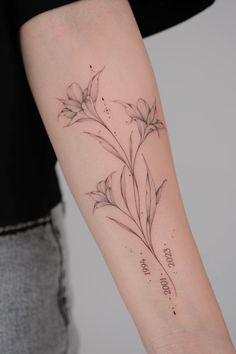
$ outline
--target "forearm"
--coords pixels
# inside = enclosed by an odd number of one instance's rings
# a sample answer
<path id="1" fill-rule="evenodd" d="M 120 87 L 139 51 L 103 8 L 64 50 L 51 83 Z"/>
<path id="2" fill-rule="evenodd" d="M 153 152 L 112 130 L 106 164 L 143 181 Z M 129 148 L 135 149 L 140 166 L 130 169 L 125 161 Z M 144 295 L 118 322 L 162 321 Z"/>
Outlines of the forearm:
<path id="1" fill-rule="evenodd" d="M 166 122 L 164 118 L 158 91 L 151 66 L 128 4 L 125 0 L 87 0 L 57 9 L 36 17 L 24 25 L 21 30 L 21 42 L 25 65 L 31 88 L 46 128 L 69 186 L 84 218 L 112 274 L 113 278 L 143 340 L 148 354 L 171 353 L 235 354 L 223 318 L 208 280 L 191 232 L 182 202 L 172 159 Z M 82 86 L 83 96 L 78 86 L 74 82 Z"/>

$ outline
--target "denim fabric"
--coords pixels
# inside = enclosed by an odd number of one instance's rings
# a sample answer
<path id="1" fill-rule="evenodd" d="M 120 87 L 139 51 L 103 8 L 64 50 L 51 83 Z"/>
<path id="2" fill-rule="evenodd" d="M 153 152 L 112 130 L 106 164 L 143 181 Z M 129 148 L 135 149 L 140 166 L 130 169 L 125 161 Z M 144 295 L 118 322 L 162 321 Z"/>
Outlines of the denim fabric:
<path id="1" fill-rule="evenodd" d="M 78 354 L 78 347 L 77 332 L 71 314 L 71 296 L 69 292 L 69 284 L 67 274 L 65 233 L 64 222 L 64 206 L 61 202 L 48 213 L 45 217 L 25 223 L 0 228 L 0 347 L 0 354 Z"/>

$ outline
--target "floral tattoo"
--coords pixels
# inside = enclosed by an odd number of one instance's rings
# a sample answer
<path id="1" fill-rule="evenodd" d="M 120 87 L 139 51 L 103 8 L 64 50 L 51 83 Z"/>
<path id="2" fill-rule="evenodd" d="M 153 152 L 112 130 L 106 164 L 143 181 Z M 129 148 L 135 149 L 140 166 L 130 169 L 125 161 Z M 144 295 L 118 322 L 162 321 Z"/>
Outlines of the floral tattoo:
<path id="1" fill-rule="evenodd" d="M 106 137 L 102 136 L 105 134 L 88 131 L 83 132 L 98 142 L 102 148 L 122 162 L 122 166 L 119 172 L 119 192 L 122 204 L 117 199 L 114 192 L 113 177 L 117 171 L 113 171 L 103 179 L 97 182 L 95 190 L 85 193 L 94 200 L 93 209 L 93 213 L 98 209 L 106 206 L 115 208 L 118 211 L 120 218 L 115 218 L 111 216 L 105 216 L 110 220 L 115 223 L 129 234 L 137 237 L 151 253 L 160 266 L 162 277 L 160 281 L 164 294 L 168 295 L 170 300 L 172 293 L 176 298 L 177 294 L 176 288 L 171 276 L 155 251 L 152 240 L 152 228 L 158 205 L 160 202 L 162 193 L 167 182 L 166 178 L 157 186 L 156 186 L 146 159 L 141 150 L 142 145 L 144 144 L 150 134 L 156 132 L 159 139 L 161 130 L 166 129 L 163 123 L 160 119 L 157 111 L 156 98 L 151 106 L 144 98 L 139 98 L 136 103 L 130 103 L 120 100 L 111 101 L 122 106 L 130 121 L 135 123 L 139 140 L 135 148 L 133 140 L 133 129 L 129 135 L 127 152 L 117 136 L 109 127 L 101 115 L 97 112 L 97 103 L 99 91 L 99 82 L 100 76 L 104 68 L 103 68 L 92 76 L 86 88 L 82 89 L 80 85 L 76 82 L 71 83 L 67 88 L 66 92 L 67 98 L 57 98 L 64 105 L 58 115 L 58 119 L 64 117 L 66 121 L 65 127 L 70 127 L 76 123 L 89 122 L 95 122 L 102 130 L 107 133 Z M 141 195 L 142 191 L 139 185 L 135 170 L 136 163 L 137 159 L 142 159 L 146 173 L 146 180 L 143 193 L 145 204 L 145 222 L 142 221 L 141 200 Z M 142 266 L 148 268 L 143 259 Z M 175 308 L 172 306 L 172 312 L 176 314 Z M 132 193 L 130 193 L 130 184 L 132 187 Z M 146 274 L 151 274 L 146 270 Z M 125 221 L 122 219 L 125 215 Z M 130 207 L 134 204 L 134 208 Z"/>

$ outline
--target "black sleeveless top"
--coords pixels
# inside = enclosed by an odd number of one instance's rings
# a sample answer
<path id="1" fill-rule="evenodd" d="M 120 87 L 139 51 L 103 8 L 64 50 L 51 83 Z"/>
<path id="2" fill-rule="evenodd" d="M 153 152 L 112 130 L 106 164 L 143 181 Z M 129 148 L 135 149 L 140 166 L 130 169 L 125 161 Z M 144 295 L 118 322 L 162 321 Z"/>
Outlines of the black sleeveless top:
<path id="1" fill-rule="evenodd" d="M 0 226 L 11 225 L 35 219 L 46 215 L 50 209 L 63 199 L 55 169 L 56 157 L 30 90 L 26 77 L 17 37 L 17 32 L 20 26 L 35 15 L 62 5 L 70 3 L 76 0 L 12 0 L 0 0 L 0 44 L 1 48 L 0 63 L 1 93 L 1 117 L 0 140 Z M 183 21 L 203 10 L 214 2 L 213 0 L 129 0 L 143 38 L 151 35 Z"/>

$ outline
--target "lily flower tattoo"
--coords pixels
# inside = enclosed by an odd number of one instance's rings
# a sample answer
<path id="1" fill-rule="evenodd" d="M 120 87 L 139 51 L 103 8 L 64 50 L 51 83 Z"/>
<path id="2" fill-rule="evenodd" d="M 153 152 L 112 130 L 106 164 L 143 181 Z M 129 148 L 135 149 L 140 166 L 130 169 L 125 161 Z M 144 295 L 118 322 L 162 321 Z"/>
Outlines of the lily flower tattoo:
<path id="1" fill-rule="evenodd" d="M 58 119 L 63 116 L 69 119 L 69 123 L 66 125 L 69 126 L 80 121 L 85 121 L 93 119 L 100 120 L 100 118 L 96 111 L 96 107 L 95 107 L 98 95 L 98 84 L 99 76 L 103 69 L 93 76 L 93 77 L 90 81 L 87 87 L 83 91 L 79 84 L 75 82 L 69 85 L 66 92 L 68 97 L 65 99 L 58 98 L 63 103 L 64 107 L 58 115 Z"/>
<path id="2" fill-rule="evenodd" d="M 157 113 L 156 102 L 156 98 L 154 101 L 152 106 L 151 108 L 145 99 L 139 98 L 136 105 L 117 100 L 113 101 L 120 103 L 124 107 L 126 112 L 128 115 L 132 120 L 136 121 L 141 140 L 142 141 L 153 131 L 157 131 L 157 132 L 159 136 L 159 129 L 163 129 L 164 128 L 164 124 L 163 123 L 159 118 L 158 114 Z"/>
<path id="3" fill-rule="evenodd" d="M 91 77 L 85 90 L 76 82 L 71 83 L 67 88 L 66 93 L 67 98 L 57 98 L 64 105 L 58 115 L 58 119 L 66 118 L 66 125 L 63 127 L 70 127 L 76 123 L 88 122 L 95 122 L 101 129 L 98 134 L 87 130 L 83 132 L 99 143 L 102 148 L 109 154 L 118 159 L 123 164 L 120 171 L 113 171 L 103 179 L 97 182 L 96 187 L 92 191 L 85 193 L 94 201 L 93 208 L 93 213 L 98 209 L 105 207 L 114 208 L 117 210 L 119 217 L 105 216 L 110 220 L 115 223 L 121 228 L 127 231 L 127 236 L 131 235 L 137 237 L 153 256 L 159 265 L 162 273 L 166 277 L 160 279 L 165 295 L 177 297 L 177 291 L 172 277 L 165 267 L 153 246 L 152 237 L 152 228 L 155 216 L 157 212 L 161 197 L 167 183 L 166 177 L 157 185 L 153 178 L 145 156 L 140 151 L 141 146 L 146 142 L 149 135 L 156 132 L 159 139 L 160 137 L 160 131 L 166 128 L 159 117 L 155 98 L 151 106 L 144 98 L 139 98 L 135 104 L 120 100 L 113 100 L 113 102 L 121 105 L 131 121 L 135 123 L 139 138 L 138 144 L 134 144 L 132 135 L 133 130 L 130 132 L 128 141 L 126 146 L 122 145 L 119 139 L 109 127 L 104 119 L 99 113 L 97 107 L 97 102 L 99 94 L 99 84 L 100 76 L 104 68 L 103 68 Z M 146 183 L 141 187 L 136 175 L 135 168 L 137 159 L 142 159 L 146 173 Z M 116 172 L 119 172 L 119 189 L 114 192 L 115 188 L 113 177 Z M 143 196 L 145 201 L 145 214 L 141 209 L 141 196 Z M 121 198 L 116 198 L 118 193 Z M 172 312 L 176 315 L 176 310 Z M 104 132 L 107 133 L 104 138 Z"/>

